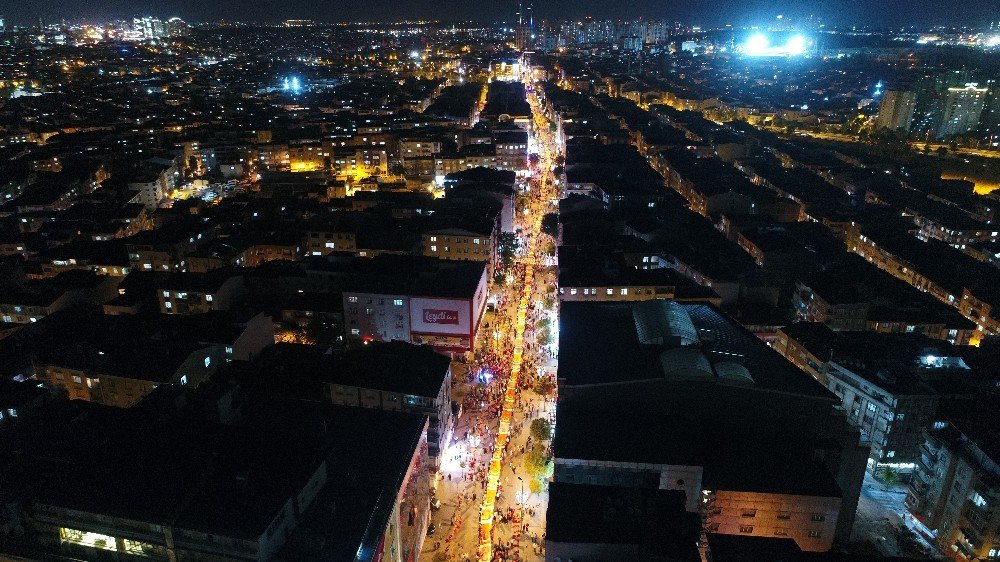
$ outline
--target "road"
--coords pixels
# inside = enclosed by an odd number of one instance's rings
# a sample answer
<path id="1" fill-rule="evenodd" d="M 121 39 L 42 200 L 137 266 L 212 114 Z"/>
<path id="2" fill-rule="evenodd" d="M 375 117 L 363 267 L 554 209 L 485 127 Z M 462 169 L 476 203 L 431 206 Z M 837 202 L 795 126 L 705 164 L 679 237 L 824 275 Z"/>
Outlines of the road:
<path id="1" fill-rule="evenodd" d="M 914 150 L 922 151 L 926 145 L 929 149 L 929 154 L 936 156 L 939 149 L 944 148 L 950 154 L 991 158 L 1000 158 L 1000 151 L 969 148 L 959 148 L 952 150 L 948 144 L 936 143 L 926 143 L 923 141 L 912 141 L 909 143 Z M 836 133 L 820 132 L 797 130 L 796 134 L 824 140 L 838 141 L 843 142 L 858 142 L 857 136 Z"/>
<path id="2" fill-rule="evenodd" d="M 906 495 L 906 486 L 901 484 L 885 484 L 866 473 L 858 506 L 852 537 L 854 550 L 880 554 L 884 556 L 911 557 L 929 559 L 935 548 L 911 529 L 914 522 L 904 503 Z"/>
<path id="3" fill-rule="evenodd" d="M 539 322 L 547 322 L 557 333 L 556 309 L 546 309 L 546 296 L 554 294 L 555 270 L 547 256 L 540 255 L 549 243 L 548 237 L 539 233 L 543 215 L 554 210 L 556 190 L 552 169 L 557 155 L 555 140 L 539 110 L 538 99 L 528 96 L 537 120 L 531 137 L 540 159 L 527 184 L 525 214 L 516 218 L 522 252 L 507 283 L 490 289 L 499 306 L 484 319 L 476 347 L 476 358 L 471 365 L 453 364 L 453 399 L 464 406 L 451 443 L 445 450 L 435 493 L 441 504 L 431 518 L 436 531 L 425 541 L 420 561 L 511 560 L 541 562 L 547 494 L 544 484 L 532 494 L 532 480 L 536 480 L 524 464 L 533 445 L 547 451 L 541 444 L 530 441 L 530 421 L 542 417 L 554 424 L 555 409 L 554 396 L 539 395 L 533 385 L 539 378 L 555 379 L 555 339 L 544 348 L 537 339 Z"/>

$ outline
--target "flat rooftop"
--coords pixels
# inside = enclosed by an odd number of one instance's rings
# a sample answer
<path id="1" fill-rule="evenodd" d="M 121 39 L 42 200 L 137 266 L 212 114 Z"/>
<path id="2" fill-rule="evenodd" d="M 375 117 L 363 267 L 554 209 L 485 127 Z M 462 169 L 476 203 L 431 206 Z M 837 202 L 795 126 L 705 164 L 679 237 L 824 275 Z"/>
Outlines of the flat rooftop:
<path id="1" fill-rule="evenodd" d="M 560 311 L 560 339 L 558 378 L 563 386 L 602 385 L 641 380 L 678 380 L 692 377 L 707 381 L 751 385 L 756 388 L 823 398 L 832 396 L 828 391 L 732 319 L 711 305 L 657 300 L 638 302 L 563 302 Z M 680 342 L 672 332 L 677 325 L 694 334 Z M 648 333 L 650 329 L 665 329 L 666 337 L 658 339 Z M 699 371 L 705 373 L 704 377 L 697 376 Z"/>

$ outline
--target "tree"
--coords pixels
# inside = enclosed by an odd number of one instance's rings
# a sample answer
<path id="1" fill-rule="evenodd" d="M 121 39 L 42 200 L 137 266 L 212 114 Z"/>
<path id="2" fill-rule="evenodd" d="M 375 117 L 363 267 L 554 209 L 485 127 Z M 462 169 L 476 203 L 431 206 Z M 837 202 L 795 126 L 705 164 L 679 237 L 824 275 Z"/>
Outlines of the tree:
<path id="1" fill-rule="evenodd" d="M 327 346 L 333 345 L 336 341 L 336 337 L 339 335 L 339 331 L 335 330 L 333 325 L 322 321 L 318 319 L 315 319 L 305 326 L 304 332 L 307 337 L 318 345 Z"/>
<path id="2" fill-rule="evenodd" d="M 899 480 L 899 476 L 897 472 L 890 467 L 888 467 L 883 470 L 882 477 L 883 481 L 889 484 L 896 484 Z"/>
<path id="3" fill-rule="evenodd" d="M 539 330 L 536 336 L 536 340 L 539 345 L 544 346 L 548 345 L 551 340 L 551 333 L 549 328 L 544 328 Z"/>
<path id="4" fill-rule="evenodd" d="M 528 454 L 525 461 L 525 468 L 536 478 L 547 478 L 551 477 L 554 466 L 545 453 L 544 448 L 540 447 L 534 447 Z"/>
<path id="5" fill-rule="evenodd" d="M 505 271 L 509 269 L 513 263 L 514 258 L 519 245 L 517 237 L 512 233 L 501 233 L 498 244 L 500 256 L 499 258 L 500 264 L 500 270 Z"/>
<path id="6" fill-rule="evenodd" d="M 528 488 L 530 493 L 536 495 L 542 493 L 544 489 L 544 482 L 537 478 L 531 478 L 528 483 Z"/>
<path id="7" fill-rule="evenodd" d="M 541 231 L 546 234 L 554 238 L 558 237 L 559 231 L 559 217 L 554 213 L 548 213 L 543 216 L 541 224 Z"/>
<path id="8" fill-rule="evenodd" d="M 551 423 L 547 420 L 543 418 L 539 418 L 532 421 L 530 427 L 530 433 L 531 437 L 538 441 L 547 441 L 551 436 Z"/>
<path id="9" fill-rule="evenodd" d="M 393 175 L 400 176 L 405 175 L 406 171 L 405 167 L 401 164 L 396 163 L 389 168 L 389 173 Z"/>
<path id="10" fill-rule="evenodd" d="M 536 393 L 540 395 L 545 396 L 551 393 L 555 390 L 555 385 L 550 379 L 546 378 L 540 378 L 535 384 L 534 389 Z"/>

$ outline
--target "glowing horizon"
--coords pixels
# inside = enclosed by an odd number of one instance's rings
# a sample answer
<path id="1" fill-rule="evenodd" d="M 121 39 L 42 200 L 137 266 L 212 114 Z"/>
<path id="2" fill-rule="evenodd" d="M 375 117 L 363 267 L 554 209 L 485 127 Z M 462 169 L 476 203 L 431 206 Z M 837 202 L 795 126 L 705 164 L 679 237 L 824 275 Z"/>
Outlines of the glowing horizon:
<path id="1" fill-rule="evenodd" d="M 742 54 L 746 56 L 759 57 L 787 57 L 796 56 L 804 54 L 813 43 L 804 36 L 800 34 L 794 35 L 784 45 L 772 45 L 769 37 L 763 33 L 756 33 L 749 38 L 739 47 Z"/>

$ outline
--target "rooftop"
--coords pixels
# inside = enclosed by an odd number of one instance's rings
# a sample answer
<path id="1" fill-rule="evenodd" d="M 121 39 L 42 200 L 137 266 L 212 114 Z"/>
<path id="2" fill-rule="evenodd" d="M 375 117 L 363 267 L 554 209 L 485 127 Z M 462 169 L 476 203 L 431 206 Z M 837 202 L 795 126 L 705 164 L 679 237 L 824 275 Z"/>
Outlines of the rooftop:
<path id="1" fill-rule="evenodd" d="M 549 486 L 549 498 L 546 516 L 546 540 L 551 542 L 601 544 L 636 544 L 654 546 L 660 554 L 679 562 L 700 560 L 696 546 L 700 524 L 699 515 L 686 512 L 684 493 L 677 490 L 654 490 L 551 482 Z"/>
<path id="2" fill-rule="evenodd" d="M 758 388 L 817 397 L 830 397 L 828 391 L 718 309 L 706 304 L 685 304 L 663 300 L 638 302 L 563 302 L 560 314 L 560 346 L 558 376 L 561 384 L 568 386 L 616 384 L 639 380 L 665 380 L 676 370 L 679 355 L 667 353 L 672 349 L 691 346 L 694 354 L 704 357 L 686 366 L 704 370 L 704 379 L 725 384 L 752 385 Z M 667 330 L 655 338 L 649 334 L 656 325 Z M 729 376 L 738 372 L 747 374 L 740 377 Z"/>

